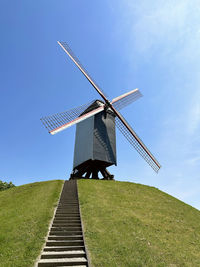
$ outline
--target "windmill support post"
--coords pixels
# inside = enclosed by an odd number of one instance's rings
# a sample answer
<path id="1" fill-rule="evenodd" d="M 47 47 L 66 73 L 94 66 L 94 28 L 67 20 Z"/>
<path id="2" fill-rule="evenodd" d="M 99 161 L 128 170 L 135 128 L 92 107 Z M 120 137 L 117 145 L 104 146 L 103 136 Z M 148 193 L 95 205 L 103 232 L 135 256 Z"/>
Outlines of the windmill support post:
<path id="1" fill-rule="evenodd" d="M 106 169 L 109 165 L 97 160 L 88 160 L 79 166 L 75 167 L 70 177 L 70 179 L 100 179 L 98 175 L 100 172 L 102 175 L 102 180 L 114 180 L 114 175 L 113 175 Z"/>

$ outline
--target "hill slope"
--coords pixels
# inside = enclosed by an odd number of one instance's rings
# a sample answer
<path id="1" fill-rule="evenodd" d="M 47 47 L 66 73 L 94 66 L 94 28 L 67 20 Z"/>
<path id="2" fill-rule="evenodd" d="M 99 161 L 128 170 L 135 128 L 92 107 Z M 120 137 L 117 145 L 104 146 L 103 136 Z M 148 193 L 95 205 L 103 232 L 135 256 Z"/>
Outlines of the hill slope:
<path id="1" fill-rule="evenodd" d="M 0 192 L 0 266 L 5 267 L 27 267 L 32 266 L 37 258 L 44 243 L 44 239 L 47 233 L 49 222 L 52 218 L 54 209 L 58 200 L 62 186 L 63 181 L 54 180 L 52 181 L 29 184 L 13 188 Z"/>
<path id="2" fill-rule="evenodd" d="M 200 266 L 200 212 L 190 206 L 155 188 L 133 183 L 110 181 L 102 181 L 80 180 L 78 183 L 80 202 L 85 231 L 86 243 L 88 247 L 92 261 L 92 266 L 105 267 L 110 266 L 122 267 L 157 266 L 168 266 L 172 267 L 179 266 Z"/>

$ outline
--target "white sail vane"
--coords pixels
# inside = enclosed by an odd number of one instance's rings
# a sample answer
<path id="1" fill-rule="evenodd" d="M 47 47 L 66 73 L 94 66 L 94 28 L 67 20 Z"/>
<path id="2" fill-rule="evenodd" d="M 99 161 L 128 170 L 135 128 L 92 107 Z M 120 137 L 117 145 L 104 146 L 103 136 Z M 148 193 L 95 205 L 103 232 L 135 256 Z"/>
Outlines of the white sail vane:
<path id="1" fill-rule="evenodd" d="M 80 116 L 94 101 L 93 99 L 93 101 L 75 108 L 59 113 L 54 114 L 49 116 L 44 116 L 46 117 L 41 118 L 41 120 L 43 124 L 47 129 L 50 132 L 56 128 L 57 128 L 74 120 Z"/>
<path id="2" fill-rule="evenodd" d="M 50 131 L 49 133 L 53 135 L 61 131 L 67 129 L 65 128 L 69 128 L 69 127 L 82 121 L 89 118 L 89 117 L 93 116 L 98 113 L 104 110 L 104 106 L 105 105 L 101 106 L 89 112 L 82 115 L 71 121 L 56 128 Z"/>
<path id="3" fill-rule="evenodd" d="M 113 99 L 111 103 L 117 110 L 119 110 L 123 108 L 132 103 L 141 97 L 142 97 L 142 95 L 138 88 L 135 89 L 120 96 Z"/>

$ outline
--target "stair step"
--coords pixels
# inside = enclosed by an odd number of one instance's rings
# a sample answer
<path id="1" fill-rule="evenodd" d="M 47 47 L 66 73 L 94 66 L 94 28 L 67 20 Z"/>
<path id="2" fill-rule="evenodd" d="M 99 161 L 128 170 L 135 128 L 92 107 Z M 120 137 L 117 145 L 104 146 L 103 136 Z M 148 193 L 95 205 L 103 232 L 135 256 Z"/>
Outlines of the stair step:
<path id="1" fill-rule="evenodd" d="M 78 214 L 55 214 L 55 218 L 79 218 L 80 220 L 80 215 Z"/>
<path id="2" fill-rule="evenodd" d="M 70 216 L 72 215 L 68 216 L 61 216 L 63 215 L 59 216 L 58 215 L 54 217 L 56 218 L 54 219 L 61 220 L 79 220 L 80 221 L 81 220 L 80 216 Z"/>
<path id="3" fill-rule="evenodd" d="M 65 266 L 71 266 L 69 265 L 74 266 L 81 265 L 85 263 L 87 263 L 87 262 L 86 258 L 82 257 L 78 258 L 68 258 L 52 259 L 41 259 L 38 263 L 38 267 L 48 267 Z"/>
<path id="4" fill-rule="evenodd" d="M 74 213 L 76 212 L 77 214 L 79 211 L 79 209 L 75 208 L 70 209 L 66 208 L 61 208 L 63 209 L 57 209 L 56 212 L 61 212 Z"/>
<path id="5" fill-rule="evenodd" d="M 67 207 L 72 208 L 73 206 L 73 208 L 75 207 L 79 207 L 79 204 L 77 203 L 70 203 L 66 204 L 58 204 L 58 208 L 64 208 L 62 207 L 66 208 Z"/>
<path id="6" fill-rule="evenodd" d="M 78 213 L 74 214 L 58 213 L 56 213 L 55 216 L 66 217 L 71 217 L 69 216 L 74 217 L 80 217 L 80 215 Z"/>
<path id="7" fill-rule="evenodd" d="M 80 251 L 81 250 L 76 250 L 72 251 L 63 251 L 55 252 L 57 251 L 51 252 L 53 251 L 47 252 L 43 252 L 41 256 L 41 259 L 56 258 L 70 258 L 85 257 L 85 255 L 86 255 L 84 250 Z"/>
<path id="8" fill-rule="evenodd" d="M 55 213 L 55 217 L 60 217 L 58 216 L 63 217 L 79 217 L 80 219 L 80 215 L 77 211 L 77 213 L 65 213 L 67 212 L 60 213 L 56 212 L 58 213 Z"/>
<path id="9" fill-rule="evenodd" d="M 61 207 L 58 207 L 57 210 L 63 210 L 74 211 L 78 211 L 79 209 L 79 207 L 78 206 L 70 207 L 65 206 Z"/>
<path id="10" fill-rule="evenodd" d="M 46 246 L 45 248 L 44 246 L 44 251 L 71 251 L 80 250 L 84 250 L 84 246 Z"/>
<path id="11" fill-rule="evenodd" d="M 64 228 L 68 227 L 72 227 L 75 228 L 76 226 L 76 228 L 80 227 L 81 229 L 81 223 L 77 223 L 79 224 L 75 223 L 72 224 L 68 223 L 59 224 L 61 223 L 56 223 L 51 226 L 53 227 L 58 227 L 63 228 L 64 226 Z"/>
<path id="12" fill-rule="evenodd" d="M 54 223 L 52 224 L 56 224 L 65 225 L 63 224 L 70 225 L 81 225 L 81 221 L 80 220 L 78 221 L 69 221 L 57 220 L 52 222 Z"/>
<path id="13" fill-rule="evenodd" d="M 57 204 L 60 206 L 69 205 L 67 206 L 72 205 L 79 205 L 78 201 L 70 200 L 65 200 L 61 201 Z"/>
<path id="14" fill-rule="evenodd" d="M 54 221 L 56 220 L 57 221 L 61 220 L 62 222 L 62 220 L 73 221 L 80 221 L 80 217 L 78 218 L 79 217 L 73 218 L 67 217 L 69 218 L 63 217 L 56 217 L 55 216 Z"/>
<path id="15" fill-rule="evenodd" d="M 57 235 L 59 236 L 54 235 L 53 236 L 49 236 L 48 239 L 49 240 L 67 240 L 65 241 L 72 240 L 82 240 L 83 238 L 83 236 L 81 235 L 68 235 L 70 236 L 63 235 L 65 236 Z"/>
<path id="16" fill-rule="evenodd" d="M 63 209 L 59 208 L 55 211 L 57 212 L 55 213 L 74 213 L 79 214 L 79 209 L 74 207 L 75 208 L 61 208 Z"/>
<path id="17" fill-rule="evenodd" d="M 60 204 L 56 207 L 59 208 L 79 208 L 79 204 L 77 203 L 78 204 L 74 204 L 68 203 L 70 204 Z"/>
<path id="18" fill-rule="evenodd" d="M 77 226 L 78 227 L 74 226 L 76 227 L 61 226 L 62 227 L 51 227 L 51 231 L 81 231 L 81 227 Z"/>
<path id="19" fill-rule="evenodd" d="M 71 203 L 67 204 L 60 204 L 56 207 L 59 208 L 75 208 L 79 207 L 79 204 L 78 203 L 74 204 L 76 203 Z"/>
<path id="20" fill-rule="evenodd" d="M 81 220 L 55 220 L 54 219 L 53 224 L 61 224 L 61 225 L 65 224 L 69 225 L 67 224 L 81 224 Z"/>
<path id="21" fill-rule="evenodd" d="M 75 222 L 77 223 L 73 222 L 69 222 L 71 223 L 67 222 L 69 223 L 65 222 L 61 223 L 62 222 L 57 223 L 59 222 L 56 222 L 52 224 L 52 227 L 81 227 L 81 222 Z"/>
<path id="22" fill-rule="evenodd" d="M 79 204 L 77 203 L 70 203 L 66 204 L 58 204 L 58 206 L 56 207 L 61 208 L 67 208 L 65 207 L 69 208 L 72 208 L 79 207 Z"/>
<path id="23" fill-rule="evenodd" d="M 79 215 L 79 211 L 77 210 L 78 211 L 72 210 L 74 211 L 69 211 L 65 209 L 61 210 L 57 210 L 56 213 L 57 214 L 68 214 L 66 215 L 71 214 L 75 214 Z"/>
<path id="24" fill-rule="evenodd" d="M 49 235 L 52 236 L 56 236 L 61 235 L 62 236 L 77 235 L 81 235 L 82 233 L 82 231 L 65 231 L 61 230 L 63 231 L 50 231 Z"/>
<path id="25" fill-rule="evenodd" d="M 72 209 L 74 210 L 69 211 L 66 209 L 60 209 L 58 210 L 57 208 L 56 213 L 60 213 L 73 214 L 79 214 L 79 210 L 78 209 L 76 210 Z"/>
<path id="26" fill-rule="evenodd" d="M 70 207 L 75 206 L 79 206 L 78 202 L 73 202 L 75 203 L 70 202 L 68 203 L 62 203 L 58 204 L 58 207 L 66 207 L 64 206 Z"/>
<path id="27" fill-rule="evenodd" d="M 49 240 L 46 242 L 46 246 L 83 246 L 84 244 L 83 240 L 70 240 L 68 241 L 64 240 L 66 241 L 60 240 Z"/>
<path id="28" fill-rule="evenodd" d="M 58 204 L 57 209 L 75 209 L 73 208 L 78 209 L 79 209 L 79 205 L 77 204 L 68 204 L 64 205 L 59 205 Z"/>
<path id="29" fill-rule="evenodd" d="M 78 211 L 79 209 L 79 207 L 77 206 L 72 207 L 62 206 L 64 207 L 59 207 L 58 206 L 57 211 L 60 210 L 74 211 Z"/>
<path id="30" fill-rule="evenodd" d="M 75 208 L 79 208 L 79 204 L 69 204 L 71 203 L 63 205 L 59 205 L 58 204 L 57 209 L 63 209 L 70 208 L 68 209 L 72 208 L 74 209 Z"/>
<path id="31" fill-rule="evenodd" d="M 54 219 L 53 223 L 62 223 L 60 224 L 65 223 L 80 223 L 81 222 L 80 219 L 78 220 L 79 219 L 75 220 L 66 220 Z"/>

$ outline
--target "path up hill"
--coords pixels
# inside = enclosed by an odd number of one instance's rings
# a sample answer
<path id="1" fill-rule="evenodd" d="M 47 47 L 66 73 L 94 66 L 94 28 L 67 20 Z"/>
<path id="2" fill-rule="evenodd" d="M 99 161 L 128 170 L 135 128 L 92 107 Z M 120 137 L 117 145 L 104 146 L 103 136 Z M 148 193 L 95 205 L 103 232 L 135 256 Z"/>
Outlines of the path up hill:
<path id="1" fill-rule="evenodd" d="M 200 266 L 200 211 L 153 187 L 126 182 L 106 181 L 78 180 L 79 198 L 81 206 L 82 218 L 84 225 L 86 242 L 92 262 L 93 267 L 99 266 L 106 267 L 130 267 L 153 266 L 157 267 L 162 266 L 176 267 L 191 266 Z"/>

